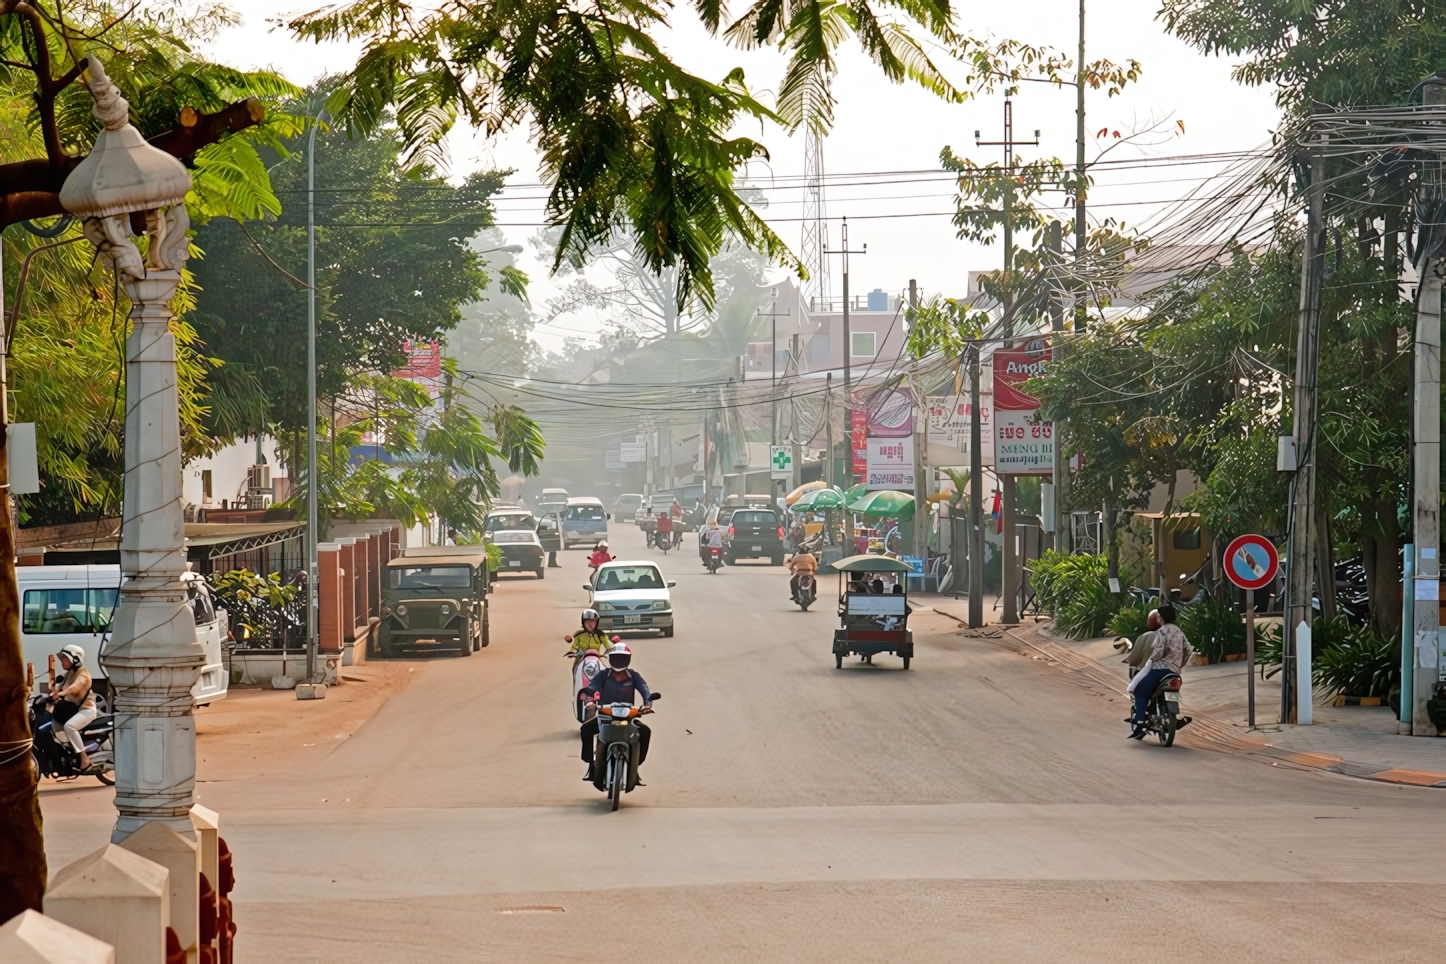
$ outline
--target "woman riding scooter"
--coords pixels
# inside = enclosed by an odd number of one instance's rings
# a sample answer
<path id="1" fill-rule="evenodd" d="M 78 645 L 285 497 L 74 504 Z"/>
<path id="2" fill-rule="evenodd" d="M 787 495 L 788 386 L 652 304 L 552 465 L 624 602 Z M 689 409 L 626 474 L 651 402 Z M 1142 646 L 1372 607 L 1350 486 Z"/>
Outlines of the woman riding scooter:
<path id="1" fill-rule="evenodd" d="M 92 678 L 83 664 L 84 650 L 78 645 L 71 644 L 63 647 L 57 656 L 63 674 L 52 682 L 50 689 L 53 705 L 51 710 L 54 721 L 52 732 L 57 742 L 69 742 L 77 756 L 81 771 L 90 768 L 90 762 L 82 735 L 84 728 L 96 719 L 98 712 L 92 690 Z"/>
<path id="2" fill-rule="evenodd" d="M 595 546 L 593 553 L 590 555 L 588 564 L 591 569 L 595 570 L 604 563 L 613 561 L 614 557 L 610 554 L 608 544 L 606 540 L 601 540 Z"/>
<path id="3" fill-rule="evenodd" d="M 596 610 L 588 608 L 581 612 L 581 631 L 576 634 L 564 636 L 565 641 L 571 644 L 572 653 L 580 655 L 589 650 L 594 650 L 600 655 L 604 654 L 609 648 L 611 641 L 607 635 L 601 631 L 599 623 L 600 617 Z"/>

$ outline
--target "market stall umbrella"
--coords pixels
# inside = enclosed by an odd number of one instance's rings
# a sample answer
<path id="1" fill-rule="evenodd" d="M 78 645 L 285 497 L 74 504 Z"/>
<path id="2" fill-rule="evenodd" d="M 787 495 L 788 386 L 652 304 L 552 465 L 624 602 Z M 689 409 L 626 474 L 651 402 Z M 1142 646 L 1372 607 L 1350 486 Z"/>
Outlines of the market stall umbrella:
<path id="1" fill-rule="evenodd" d="M 846 504 L 843 494 L 832 488 L 820 488 L 808 491 L 802 494 L 792 505 L 794 511 L 819 511 L 840 508 Z"/>
<path id="2" fill-rule="evenodd" d="M 785 497 L 785 504 L 792 507 L 798 500 L 808 493 L 820 489 L 827 488 L 827 483 L 823 480 L 816 480 L 802 484 Z"/>
<path id="3" fill-rule="evenodd" d="M 861 498 L 850 502 L 847 507 L 852 511 L 860 515 L 878 518 L 898 518 L 902 520 L 912 519 L 915 509 L 915 501 L 911 495 L 893 490 L 881 490 L 867 493 Z"/>
<path id="4" fill-rule="evenodd" d="M 846 504 L 850 504 L 862 498 L 868 494 L 867 483 L 860 483 L 846 489 L 843 493 Z"/>

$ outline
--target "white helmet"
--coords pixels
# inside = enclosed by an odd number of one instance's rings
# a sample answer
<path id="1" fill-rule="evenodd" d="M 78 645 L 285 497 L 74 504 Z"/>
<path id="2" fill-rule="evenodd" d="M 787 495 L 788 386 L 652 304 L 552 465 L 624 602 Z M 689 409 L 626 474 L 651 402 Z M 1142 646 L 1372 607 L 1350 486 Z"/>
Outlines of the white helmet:
<path id="1" fill-rule="evenodd" d="M 623 670 L 629 667 L 631 659 L 631 650 L 625 643 L 617 642 L 608 650 L 607 657 L 610 667 L 615 670 Z"/>
<path id="2" fill-rule="evenodd" d="M 64 655 L 70 659 L 73 666 L 82 666 L 85 654 L 83 648 L 75 644 L 68 644 L 60 649 L 56 656 Z"/>

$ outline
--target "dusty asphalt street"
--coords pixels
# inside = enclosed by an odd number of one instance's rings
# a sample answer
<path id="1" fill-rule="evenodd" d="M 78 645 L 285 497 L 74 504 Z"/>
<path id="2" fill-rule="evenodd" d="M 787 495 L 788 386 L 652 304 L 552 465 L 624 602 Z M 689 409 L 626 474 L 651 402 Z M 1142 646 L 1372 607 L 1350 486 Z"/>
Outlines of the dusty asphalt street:
<path id="1" fill-rule="evenodd" d="M 509 577 L 493 597 L 492 646 L 467 659 L 424 661 L 369 720 L 336 737 L 332 723 L 282 732 L 272 766 L 222 766 L 227 736 L 203 736 L 201 801 L 219 812 L 237 864 L 238 962 L 578 961 L 620 956 L 647 961 L 1357 961 L 1446 960 L 1446 845 L 1440 831 L 1446 791 L 1381 785 L 1177 746 L 1168 750 L 1125 740 L 1124 709 L 999 641 L 961 637 L 946 617 L 916 613 L 916 660 L 908 673 L 892 657 L 835 671 L 829 649 L 835 576 L 824 579 L 821 606 L 806 615 L 789 603 L 783 570 L 749 563 L 708 576 L 689 545 L 664 557 L 641 547 L 640 533 L 614 525 L 613 547 L 623 558 L 656 557 L 676 586 L 677 637 L 635 641 L 635 666 L 662 692 L 643 786 L 614 814 L 583 780 L 561 639 L 586 601 L 584 552 L 566 552 L 544 581 Z M 105 843 L 113 817 L 109 789 L 75 787 L 43 793 L 52 869 Z M 291 741 L 314 749 L 286 766 Z"/>

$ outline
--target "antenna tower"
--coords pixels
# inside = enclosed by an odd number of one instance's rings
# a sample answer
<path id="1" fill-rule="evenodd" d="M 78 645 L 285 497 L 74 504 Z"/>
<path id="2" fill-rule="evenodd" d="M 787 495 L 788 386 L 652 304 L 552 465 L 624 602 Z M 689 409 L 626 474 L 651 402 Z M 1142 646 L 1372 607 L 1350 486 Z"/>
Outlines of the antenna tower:
<path id="1" fill-rule="evenodd" d="M 805 134 L 805 191 L 800 252 L 802 260 L 811 275 L 803 292 L 812 310 L 827 310 L 830 297 L 828 269 L 828 235 L 824 185 L 823 135 L 807 127 Z"/>

